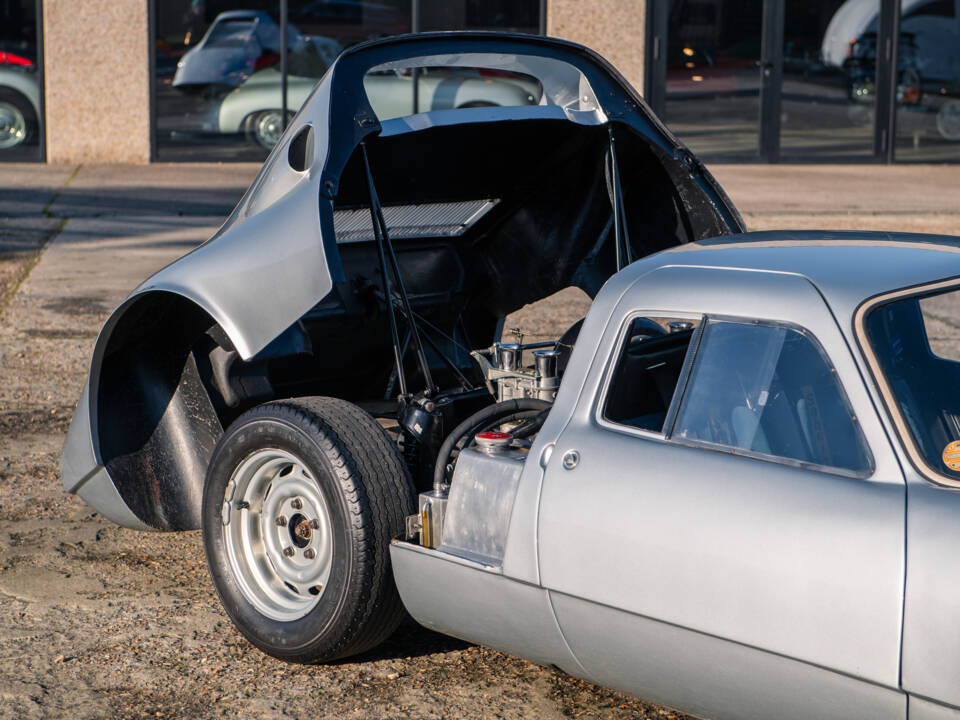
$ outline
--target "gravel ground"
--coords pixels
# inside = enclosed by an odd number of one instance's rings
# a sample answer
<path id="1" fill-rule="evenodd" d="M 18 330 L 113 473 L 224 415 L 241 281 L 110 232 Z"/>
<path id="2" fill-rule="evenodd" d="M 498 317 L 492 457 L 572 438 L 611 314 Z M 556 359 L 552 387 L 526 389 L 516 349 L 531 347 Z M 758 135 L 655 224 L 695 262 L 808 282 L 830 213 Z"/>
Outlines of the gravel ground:
<path id="1" fill-rule="evenodd" d="M 86 371 L 94 338 L 109 312 L 135 282 L 170 258 L 150 253 L 157 236 L 179 253 L 176 233 L 184 232 L 183 246 L 209 235 L 209 227 L 190 234 L 191 211 L 150 208 L 128 218 L 129 207 L 96 208 L 103 177 L 80 175 L 51 211 L 40 212 L 64 179 L 41 189 L 35 212 L 2 218 L 22 228 L 34 221 L 20 244 L 0 221 L 0 237 L 10 242 L 0 253 L 7 288 L 19 288 L 0 316 L 0 718 L 248 718 L 525 718 L 668 718 L 681 716 L 507 655 L 432 633 L 408 620 L 391 640 L 368 656 L 327 666 L 303 667 L 278 662 L 250 646 L 234 629 L 220 607 L 208 577 L 199 533 L 155 534 L 127 531 L 103 519 L 77 498 L 63 493 L 58 474 L 59 453 Z M 117 249 L 115 257 L 143 265 L 122 283 L 113 282 L 109 267 L 82 267 L 82 246 L 88 236 Z M 65 220 L 67 228 L 57 240 L 57 250 L 34 269 L 38 253 Z M 143 249 L 129 251 L 130 238 L 112 236 L 135 229 L 152 232 Z M 574 311 L 571 303 L 556 302 L 559 328 Z M 193 211 L 199 224 L 218 207 L 203 203 Z M 186 216 L 183 230 L 168 218 Z M 235 183 L 241 190 L 250 177 Z"/>
<path id="2" fill-rule="evenodd" d="M 311 667 L 290 666 L 261 654 L 236 633 L 219 606 L 206 572 L 199 533 L 155 534 L 133 532 L 111 525 L 74 497 L 62 493 L 57 466 L 59 451 L 81 386 L 95 334 L 124 289 L 92 281 L 84 289 L 65 281 L 60 292 L 41 289 L 33 272 L 0 316 L 0 718 L 142 718 L 147 717 L 256 718 L 679 718 L 683 716 L 500 653 L 437 635 L 408 621 L 389 642 L 366 657 L 331 665 Z M 956 216 L 791 216 L 787 219 L 749 213 L 752 227 L 874 227 L 959 233 Z M 578 291 L 567 291 L 513 316 L 506 327 L 521 324 L 533 335 L 557 334 L 584 313 L 589 301 Z M 8 277 L 7 288 L 17 284 L 35 254 L 64 218 L 84 214 L 82 202 L 69 211 L 36 214 L 33 247 L 0 251 L 0 278 Z M 0 238 L 9 236 L 0 223 Z"/>

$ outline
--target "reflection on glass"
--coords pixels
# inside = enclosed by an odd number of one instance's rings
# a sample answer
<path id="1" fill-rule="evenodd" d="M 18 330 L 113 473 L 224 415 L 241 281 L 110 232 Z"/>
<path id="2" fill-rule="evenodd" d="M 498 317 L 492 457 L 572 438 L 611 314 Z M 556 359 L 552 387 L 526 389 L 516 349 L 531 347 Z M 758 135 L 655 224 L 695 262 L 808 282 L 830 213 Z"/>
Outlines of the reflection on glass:
<path id="1" fill-rule="evenodd" d="M 421 0 L 421 31 L 466 30 L 490 30 L 535 33 L 539 32 L 539 0 Z"/>
<path id="2" fill-rule="evenodd" d="M 898 94 L 896 156 L 898 160 L 917 161 L 960 161 L 960 0 L 902 0 L 900 65 L 902 78 Z"/>
<path id="3" fill-rule="evenodd" d="M 259 71 L 276 65 L 280 58 L 279 4 L 254 0 L 226 3 L 213 0 L 180 0 L 176 2 L 154 3 L 156 34 L 156 67 L 155 100 L 157 152 L 159 160 L 263 160 L 266 152 L 244 135 L 244 127 L 221 133 L 219 112 L 223 97 Z M 291 50 L 303 37 L 294 27 L 288 34 Z"/>
<path id="4" fill-rule="evenodd" d="M 695 152 L 713 158 L 748 159 L 758 155 L 760 74 L 759 69 L 763 0 L 672 0 L 669 19 L 665 119 L 671 130 Z"/>
<path id="5" fill-rule="evenodd" d="M 510 107 L 536 104 L 540 102 L 542 87 L 536 78 L 526 74 L 497 69 L 462 67 L 425 66 L 413 68 L 372 69 L 364 78 L 364 89 L 378 119 L 383 120 L 406 116 L 418 112 L 503 106 Z"/>
<path id="6" fill-rule="evenodd" d="M 289 21 L 302 29 L 306 34 L 334 39 L 345 47 L 371 39 L 410 32 L 410 3 L 379 0 L 372 2 L 357 0 L 291 0 Z"/>
<path id="7" fill-rule="evenodd" d="M 787 0 L 786 11 L 781 126 L 781 149 L 784 156 L 850 158 L 869 156 L 873 151 L 873 132 L 875 117 L 876 34 L 880 0 Z"/>
<path id="8" fill-rule="evenodd" d="M 22 161 L 39 159 L 40 113 L 40 100 L 41 92 L 38 75 L 37 28 L 36 6 L 33 0 L 0 0 L 0 160 Z"/>
<path id="9" fill-rule="evenodd" d="M 214 92 L 221 87 L 237 87 L 255 71 L 279 63 L 282 44 L 280 26 L 265 12 L 247 11 L 231 11 L 220 14 L 197 45 L 188 50 L 178 62 L 171 86 L 185 92 Z M 288 47 L 291 54 L 303 53 L 312 42 L 292 26 L 288 26 Z"/>
<path id="10" fill-rule="evenodd" d="M 281 55 L 284 42 L 280 32 L 279 1 L 247 0 L 227 4 L 210 0 L 181 0 L 177 3 L 157 3 L 157 86 L 156 95 L 158 154 L 161 160 L 262 160 L 283 133 Z M 379 0 L 375 3 L 358 0 L 290 0 L 286 45 L 288 56 L 287 98 L 288 118 L 297 111 L 324 73 L 345 47 L 365 40 L 409 31 L 410 0 Z"/>
<path id="11" fill-rule="evenodd" d="M 222 0 L 171 0 L 156 4 L 156 112 L 158 155 L 161 160 L 261 160 L 283 133 L 281 57 L 283 45 L 279 23 L 279 0 L 237 0 L 228 5 Z M 366 40 L 411 32 L 411 0 L 289 0 L 287 47 L 288 56 L 287 105 L 290 116 L 299 109 L 319 80 L 343 49 Z M 397 69 L 369 79 L 383 88 L 374 93 L 388 116 L 412 113 L 414 76 L 425 108 L 442 109 L 461 107 L 465 104 L 524 104 L 539 101 L 539 89 L 520 77 L 482 75 L 482 71 L 434 67 L 406 73 Z M 538 32 L 540 0 L 423 0 L 421 8 L 422 30 L 493 29 Z"/>

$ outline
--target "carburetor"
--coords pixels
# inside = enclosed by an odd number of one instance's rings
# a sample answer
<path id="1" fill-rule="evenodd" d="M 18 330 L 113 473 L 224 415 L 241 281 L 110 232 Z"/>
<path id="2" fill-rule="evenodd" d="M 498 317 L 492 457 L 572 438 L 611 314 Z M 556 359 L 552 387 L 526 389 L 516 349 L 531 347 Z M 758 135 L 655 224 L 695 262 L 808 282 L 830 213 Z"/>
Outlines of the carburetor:
<path id="1" fill-rule="evenodd" d="M 555 342 L 546 342 L 522 344 L 522 333 L 516 331 L 518 343 L 496 343 L 488 349 L 471 353 L 480 366 L 487 386 L 491 393 L 500 401 L 523 398 L 529 398 L 553 401 L 559 386 L 558 361 L 559 355 Z M 523 351 L 532 351 L 533 365 L 523 366 Z"/>

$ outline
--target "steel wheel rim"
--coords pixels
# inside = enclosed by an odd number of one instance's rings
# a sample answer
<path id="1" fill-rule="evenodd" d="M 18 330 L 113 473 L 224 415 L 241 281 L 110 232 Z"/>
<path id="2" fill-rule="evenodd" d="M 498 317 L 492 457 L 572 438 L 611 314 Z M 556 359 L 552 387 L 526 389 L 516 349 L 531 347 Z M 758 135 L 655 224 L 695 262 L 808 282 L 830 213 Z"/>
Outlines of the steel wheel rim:
<path id="1" fill-rule="evenodd" d="M 256 136 L 265 147 L 270 148 L 274 147 L 279 141 L 283 133 L 282 113 L 275 111 L 261 114 L 256 120 L 255 127 Z"/>
<path id="2" fill-rule="evenodd" d="M 333 560 L 333 536 L 329 509 L 319 486 L 301 460 L 287 451 L 271 448 L 253 452 L 236 468 L 227 486 L 221 511 L 222 534 L 233 575 L 244 597 L 261 614 L 276 621 L 291 622 L 306 616 L 317 604 L 325 591 Z"/>
<path id="3" fill-rule="evenodd" d="M 960 140 L 960 102 L 956 101 L 952 101 L 942 106 L 937 115 L 937 122 L 938 130 L 945 139 L 954 140 Z"/>
<path id="4" fill-rule="evenodd" d="M 0 101 L 0 149 L 10 149 L 24 142 L 27 134 L 27 125 L 25 116 L 18 108 L 10 103 Z"/>

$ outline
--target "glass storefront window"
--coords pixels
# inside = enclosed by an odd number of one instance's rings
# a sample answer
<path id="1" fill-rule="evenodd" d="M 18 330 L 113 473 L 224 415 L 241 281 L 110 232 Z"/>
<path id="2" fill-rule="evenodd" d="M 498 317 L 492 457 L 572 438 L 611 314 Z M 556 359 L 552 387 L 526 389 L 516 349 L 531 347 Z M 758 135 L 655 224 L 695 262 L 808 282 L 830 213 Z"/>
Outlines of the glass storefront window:
<path id="1" fill-rule="evenodd" d="M 900 28 L 900 79 L 897 96 L 897 139 L 895 152 L 898 160 L 923 162 L 960 161 L 960 0 L 902 0 Z"/>
<path id="2" fill-rule="evenodd" d="M 879 0 L 655 0 L 655 7 L 667 17 L 666 75 L 652 95 L 665 91 L 664 121 L 696 153 L 711 161 L 768 159 L 853 162 L 886 158 L 887 112 L 878 113 L 878 81 L 891 63 L 877 47 L 893 22 L 884 15 L 890 9 Z M 879 102 L 895 104 L 895 160 L 911 162 L 960 162 L 960 0 L 899 0 L 898 66 L 888 68 L 895 83 L 890 99 L 881 98 Z M 775 32 L 782 21 L 783 43 L 762 56 L 763 32 Z M 761 106 L 761 70 L 772 73 L 768 97 Z M 762 127 L 765 131 L 763 150 L 758 147 Z M 782 77 L 777 84 L 777 67 L 782 61 Z"/>
<path id="3" fill-rule="evenodd" d="M 40 160 L 40 138 L 42 130 L 40 56 L 37 40 L 38 17 L 36 0 L 0 0 L 0 160 L 17 161 Z"/>
<path id="4" fill-rule="evenodd" d="M 786 0 L 781 123 L 781 154 L 789 158 L 863 159 L 872 155 L 875 112 L 876 39 L 880 0 Z"/>
<path id="5" fill-rule="evenodd" d="M 420 0 L 420 31 L 472 30 L 489 30 L 518 32 L 534 34 L 540 32 L 539 0 Z"/>
<path id="6" fill-rule="evenodd" d="M 157 155 L 159 160 L 263 160 L 283 132 L 281 54 L 283 43 L 280 32 L 279 1 L 253 0 L 155 0 L 156 54 L 155 106 Z M 345 48 L 366 40 L 411 32 L 412 0 L 289 0 L 287 48 L 288 55 L 287 106 L 290 117 L 300 107 L 325 71 Z M 421 30 L 491 29 L 539 32 L 539 0 L 420 0 Z M 406 79 L 396 76 L 398 86 Z"/>
<path id="7" fill-rule="evenodd" d="M 668 126 L 695 152 L 711 159 L 744 160 L 755 159 L 758 154 L 761 32 L 763 0 L 672 0 L 670 4 L 666 86 L 665 120 Z"/>

